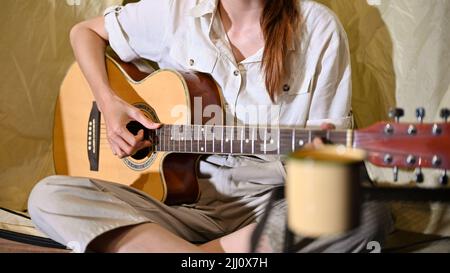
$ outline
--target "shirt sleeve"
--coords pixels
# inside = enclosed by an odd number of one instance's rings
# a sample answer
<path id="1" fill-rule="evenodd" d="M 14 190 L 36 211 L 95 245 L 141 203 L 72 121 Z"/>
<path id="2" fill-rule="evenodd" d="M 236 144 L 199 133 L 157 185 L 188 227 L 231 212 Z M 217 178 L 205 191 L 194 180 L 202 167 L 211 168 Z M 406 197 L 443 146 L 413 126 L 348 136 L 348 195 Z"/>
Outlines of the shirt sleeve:
<path id="1" fill-rule="evenodd" d="M 145 58 L 157 62 L 161 59 L 161 55 L 164 48 L 166 36 L 168 32 L 170 20 L 170 10 L 174 0 L 166 0 L 162 1 L 154 0 L 143 0 L 139 2 L 128 4 L 124 6 L 113 6 L 108 8 L 104 13 L 105 23 L 105 27 L 109 37 L 109 42 L 111 47 L 123 61 L 128 62 L 141 58 Z"/>
<path id="2" fill-rule="evenodd" d="M 312 127 L 320 126 L 323 123 L 333 123 L 339 129 L 352 128 L 353 119 L 351 115 L 351 99 L 352 95 L 351 74 L 351 66 L 348 42 L 346 34 L 338 19 L 333 16 L 333 20 L 326 21 L 314 31 L 316 34 L 312 36 L 315 41 L 313 44 L 315 49 L 319 48 L 315 74 L 312 80 L 312 98 L 307 126 Z"/>

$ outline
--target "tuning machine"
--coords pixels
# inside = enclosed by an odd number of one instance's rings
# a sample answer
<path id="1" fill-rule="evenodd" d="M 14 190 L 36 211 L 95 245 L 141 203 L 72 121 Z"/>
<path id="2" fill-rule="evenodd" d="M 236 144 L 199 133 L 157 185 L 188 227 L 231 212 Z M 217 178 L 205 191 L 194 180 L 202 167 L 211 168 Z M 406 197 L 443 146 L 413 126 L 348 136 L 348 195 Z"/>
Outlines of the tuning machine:
<path id="1" fill-rule="evenodd" d="M 446 122 L 444 123 L 447 123 L 450 116 L 450 109 L 446 108 L 442 109 L 440 113 L 440 117 Z"/>
<path id="2" fill-rule="evenodd" d="M 398 182 L 399 170 L 399 169 L 396 165 L 393 169 L 394 182 Z"/>
<path id="3" fill-rule="evenodd" d="M 447 175 L 447 170 L 445 170 L 443 176 L 442 174 L 439 178 L 439 183 L 443 186 L 447 186 L 449 181 L 448 174 Z"/>
<path id="4" fill-rule="evenodd" d="M 401 108 L 394 108 L 389 111 L 389 117 L 395 120 L 395 122 L 399 123 L 401 118 L 403 117 L 405 113 L 403 109 Z"/>
<path id="5" fill-rule="evenodd" d="M 424 175 L 422 169 L 423 168 L 418 168 L 415 173 L 415 178 L 417 183 L 423 183 L 424 181 Z"/>
<path id="6" fill-rule="evenodd" d="M 417 108 L 416 111 L 416 116 L 419 122 L 422 123 L 423 123 L 424 119 L 426 115 L 426 111 L 425 108 L 421 107 L 422 108 Z"/>

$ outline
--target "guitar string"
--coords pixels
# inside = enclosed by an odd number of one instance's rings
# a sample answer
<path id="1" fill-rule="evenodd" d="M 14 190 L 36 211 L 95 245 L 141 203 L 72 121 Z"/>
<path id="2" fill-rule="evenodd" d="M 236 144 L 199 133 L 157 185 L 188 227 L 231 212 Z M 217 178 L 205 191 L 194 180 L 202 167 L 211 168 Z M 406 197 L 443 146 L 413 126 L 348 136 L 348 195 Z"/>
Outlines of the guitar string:
<path id="1" fill-rule="evenodd" d="M 348 139 L 347 135 L 347 131 L 335 131 L 309 130 L 304 128 L 295 129 L 296 134 L 294 142 L 295 142 L 309 138 L 310 132 L 312 137 L 318 137 L 318 136 L 327 138 L 328 134 L 330 135 L 329 140 L 340 143 L 346 143 Z M 353 135 L 352 137 L 353 145 L 359 146 L 379 142 L 379 140 L 374 140 L 373 133 L 365 132 L 359 132 L 358 136 Z M 283 135 L 280 139 L 280 146 L 283 147 L 292 147 L 292 129 L 280 128 L 280 134 Z M 182 139 L 177 140 L 169 139 L 173 136 L 178 134 L 172 133 L 166 134 L 167 130 L 163 130 L 164 138 L 165 141 L 174 143 L 175 146 L 181 143 L 177 142 L 204 140 L 203 133 L 200 138 L 192 137 L 186 140 Z M 195 131 L 198 127 L 203 128 L 207 128 L 207 126 L 199 125 L 181 125 L 180 127 L 171 125 L 173 126 L 168 126 L 169 129 L 182 127 L 188 129 L 187 131 Z M 228 128 L 237 128 L 236 132 L 242 130 L 243 130 L 250 135 L 250 129 L 254 129 L 259 127 L 241 126 L 228 126 Z M 106 134 L 105 130 L 101 130 L 101 140 L 107 140 Z M 257 142 L 267 143 L 268 140 L 274 140 L 279 141 L 275 138 L 271 138 L 263 141 L 263 139 L 255 140 Z M 211 145 L 214 140 L 206 138 L 206 142 Z M 227 129 L 227 126 L 216 126 L 215 128 Z M 215 130 L 211 127 L 208 131 L 212 134 Z M 215 141 L 221 142 L 221 139 L 216 136 Z M 233 142 L 241 142 L 241 139 L 234 139 Z M 399 136 L 409 136 L 406 131 L 404 135 L 396 135 Z M 277 133 L 278 129 L 273 129 L 269 131 L 276 131 Z M 110 144 L 103 141 L 101 144 Z M 336 133 L 341 134 L 343 135 L 336 135 Z M 249 140 L 244 138 L 243 141 Z M 309 139 L 305 142 L 309 143 Z M 298 147 L 302 145 L 294 145 Z M 261 131 L 261 128 L 257 129 Z M 189 130 L 190 128 L 194 130 Z M 253 139 L 251 139 L 252 143 Z"/>
<path id="2" fill-rule="evenodd" d="M 379 140 L 374 140 L 374 137 L 370 136 L 359 135 L 357 136 L 353 136 L 353 142 L 360 143 L 370 143 L 379 142 Z M 166 135 L 166 133 L 164 137 L 166 141 L 178 142 L 176 141 L 190 141 L 205 140 L 204 136 L 199 138 L 193 137 L 185 139 L 170 139 L 172 135 Z M 349 140 L 348 139 L 347 135 L 332 135 L 328 140 L 333 140 L 336 142 Z M 296 132 L 298 133 L 295 137 L 296 142 L 310 138 L 309 137 L 309 133 Z M 312 134 L 312 137 L 323 137 L 327 139 L 327 131 L 317 131 Z M 280 137 L 280 141 L 288 144 L 285 145 L 291 144 L 288 142 L 292 142 L 293 136 L 284 136 Z M 108 140 L 106 133 L 102 133 L 100 139 L 103 140 Z M 260 139 L 255 139 L 255 142 L 264 142 L 263 138 L 258 138 Z M 243 138 L 244 143 L 246 140 L 253 141 L 253 139 L 249 138 Z M 216 134 L 215 141 L 221 141 L 221 137 L 220 139 Z M 233 142 L 241 142 L 241 139 L 233 139 Z M 271 140 L 277 140 L 277 138 L 270 138 L 265 141 L 267 142 Z M 212 142 L 212 138 L 206 138 L 206 141 Z"/>
<path id="3" fill-rule="evenodd" d="M 172 128 L 173 129 L 179 129 L 184 128 L 189 129 L 186 131 L 195 131 L 199 128 L 207 129 L 208 132 L 212 133 L 217 130 L 235 128 L 234 133 L 239 133 L 242 129 L 249 133 L 251 132 L 249 130 L 257 129 L 257 131 L 265 130 L 266 127 L 248 126 L 226 126 L 218 125 L 213 127 L 209 126 L 201 125 L 166 125 L 170 132 Z M 310 133 L 318 135 L 329 133 L 334 135 L 334 139 L 336 136 L 336 134 L 342 134 L 343 139 L 347 137 L 347 130 L 325 130 L 315 129 L 299 128 L 295 128 L 295 133 L 300 135 L 304 134 L 308 135 Z M 379 134 L 385 135 L 384 132 L 365 132 L 356 130 L 348 129 L 358 133 L 358 135 L 353 135 L 360 140 L 367 139 L 373 139 L 374 134 L 381 135 Z M 288 136 L 283 139 L 288 139 L 292 138 L 292 132 L 294 128 L 286 127 L 280 127 L 275 129 L 271 129 L 267 126 L 267 132 L 278 132 L 279 129 L 281 134 L 288 134 Z M 406 130 L 400 134 L 394 135 L 400 137 L 405 136 L 411 136 Z M 101 127 L 101 134 L 106 135 L 106 127 Z M 180 130 L 180 134 L 184 132 L 184 130 Z M 163 132 L 167 132 L 165 129 Z M 170 135 L 176 135 L 175 133 Z"/>
<path id="4" fill-rule="evenodd" d="M 329 134 L 330 140 L 344 141 L 348 139 L 347 132 L 343 131 L 313 131 L 312 129 L 311 134 L 312 137 L 323 137 L 328 138 L 327 134 Z M 374 138 L 371 133 L 361 133 L 357 136 L 353 135 L 353 142 L 359 142 L 370 143 L 371 141 L 375 142 L 379 142 L 378 140 L 374 140 Z M 198 138 L 196 136 L 186 139 L 174 139 L 168 139 L 174 136 L 184 134 L 183 131 L 177 134 L 173 133 L 167 134 L 164 131 L 164 138 L 169 141 L 188 141 L 193 140 L 191 141 L 204 140 L 203 133 L 202 136 Z M 309 138 L 309 131 L 307 132 L 302 129 L 297 129 L 296 132 L 295 140 L 300 140 Z M 292 141 L 293 137 L 291 132 L 280 132 L 281 135 L 280 140 L 284 142 L 285 141 Z M 106 139 L 107 132 L 101 132 L 100 139 Z M 216 133 L 215 140 L 222 140 Z M 248 140 L 252 141 L 252 138 L 243 138 L 242 140 L 244 141 Z M 240 142 L 241 139 L 234 139 L 233 142 Z M 264 141 L 261 137 L 259 140 L 255 139 L 255 141 Z M 249 134 L 244 134 L 249 136 L 251 132 L 247 131 L 245 132 Z M 207 137 L 207 141 L 212 141 L 212 139 Z M 277 138 L 270 138 L 269 140 L 277 140 Z M 402 135 L 396 135 L 400 137 L 404 135 Z M 404 136 L 410 136 L 405 134 Z"/>
<path id="5" fill-rule="evenodd" d="M 164 142 L 165 140 L 168 146 L 178 146 L 186 141 L 190 143 L 190 141 L 194 143 L 198 141 L 196 139 L 182 140 L 171 140 L 165 137 Z M 360 146 L 369 145 L 375 143 L 380 143 L 376 140 L 364 140 L 358 139 L 353 142 L 353 146 Z M 288 138 L 285 143 L 281 143 L 280 144 L 280 150 L 288 150 L 286 151 L 292 150 L 292 144 L 288 144 L 289 140 Z M 213 141 L 211 140 L 206 140 L 206 147 L 221 147 L 221 140 L 215 141 L 215 145 L 212 145 Z M 336 143 L 344 145 L 347 141 L 347 138 L 332 138 L 331 140 Z M 100 144 L 101 145 L 109 146 L 109 143 L 106 138 L 102 138 Z M 295 147 L 300 148 L 304 146 L 297 143 L 303 139 L 297 138 Z M 264 140 L 258 140 L 260 141 L 254 141 L 259 145 L 264 145 Z M 233 140 L 233 143 L 240 143 L 242 140 Z M 231 142 L 227 142 L 225 145 L 229 148 Z M 233 150 L 238 150 L 241 148 L 233 147 Z M 159 148 L 161 148 L 160 144 L 155 145 Z M 249 143 L 246 143 L 246 150 L 248 147 Z M 168 151 L 173 150 L 178 150 L 176 149 L 167 149 Z M 305 144 L 308 144 L 309 142 L 305 140 Z M 201 140 L 203 143 L 203 139 L 198 139 Z M 202 144 L 201 147 L 205 147 Z M 261 148 L 260 151 L 264 151 Z M 185 151 L 190 150 L 189 148 Z M 280 140 L 282 142 L 285 140 Z M 197 148 L 193 150 L 198 150 Z"/>
<path id="6" fill-rule="evenodd" d="M 327 132 L 330 132 L 330 139 L 338 142 L 348 140 L 347 134 L 346 132 L 338 131 L 337 132 L 343 135 L 336 135 L 336 131 L 312 131 L 312 137 L 323 137 L 327 138 Z M 374 137 L 369 133 L 365 134 L 361 133 L 357 136 L 353 135 L 353 143 L 370 143 L 379 142 L 379 140 L 374 140 Z M 183 139 L 176 140 L 170 138 L 174 135 L 178 134 L 168 134 L 164 133 L 164 137 L 166 141 L 170 141 L 174 142 L 181 141 L 191 141 L 204 140 L 203 133 L 201 138 L 196 138 L 195 136 L 185 140 Z M 296 131 L 296 135 L 295 138 L 296 142 L 302 140 L 309 138 L 309 132 L 303 132 Z M 281 142 L 292 142 L 292 133 L 286 136 L 286 132 L 279 132 L 285 135 L 279 138 Z M 100 139 L 107 140 L 106 133 L 102 131 Z M 233 142 L 240 142 L 242 139 L 234 139 Z M 222 141 L 217 134 L 215 140 Z M 272 140 L 278 140 L 275 138 L 271 138 L 266 140 L 266 142 Z M 243 141 L 249 140 L 251 141 L 254 139 L 248 138 L 244 138 Z M 262 138 L 254 140 L 259 142 L 264 141 Z M 207 139 L 207 141 L 212 141 L 212 139 Z M 302 130 L 301 128 L 297 130 Z M 409 136 L 408 134 L 404 136 Z"/>

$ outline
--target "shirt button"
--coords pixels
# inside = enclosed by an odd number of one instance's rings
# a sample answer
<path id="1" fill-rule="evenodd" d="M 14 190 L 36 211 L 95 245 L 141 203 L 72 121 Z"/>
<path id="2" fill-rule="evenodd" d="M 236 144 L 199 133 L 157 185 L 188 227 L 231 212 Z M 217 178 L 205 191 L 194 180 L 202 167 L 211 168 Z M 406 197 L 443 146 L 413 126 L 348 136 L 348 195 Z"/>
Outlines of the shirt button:
<path id="1" fill-rule="evenodd" d="M 239 76 L 240 75 L 240 71 L 238 70 L 236 70 L 233 72 L 234 76 Z"/>
<path id="2" fill-rule="evenodd" d="M 290 86 L 287 84 L 286 83 L 283 87 L 283 91 L 285 92 L 289 92 L 290 90 Z"/>
<path id="3" fill-rule="evenodd" d="M 189 61 L 189 65 L 192 66 L 195 64 L 195 60 L 191 59 Z"/>

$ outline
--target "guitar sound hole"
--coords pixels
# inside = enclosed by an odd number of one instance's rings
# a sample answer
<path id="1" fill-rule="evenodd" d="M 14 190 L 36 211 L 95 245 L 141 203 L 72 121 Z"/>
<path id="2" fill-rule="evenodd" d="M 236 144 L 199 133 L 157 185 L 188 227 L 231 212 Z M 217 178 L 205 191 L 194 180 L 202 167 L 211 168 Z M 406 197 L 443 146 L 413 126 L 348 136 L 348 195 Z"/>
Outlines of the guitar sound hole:
<path id="1" fill-rule="evenodd" d="M 140 130 L 144 130 L 144 140 L 150 140 L 149 130 L 139 123 L 135 121 L 131 121 L 127 126 L 127 128 L 133 135 L 137 135 Z M 152 151 L 151 147 L 147 148 L 145 148 L 141 150 L 140 150 L 132 156 L 131 157 L 136 160 L 142 160 L 146 158 Z"/>

